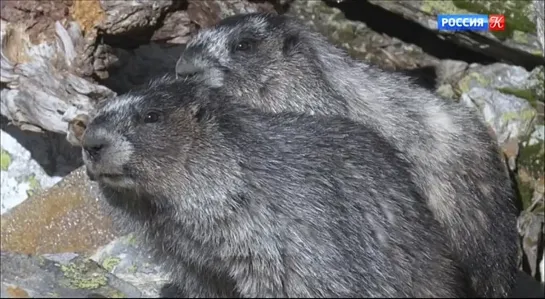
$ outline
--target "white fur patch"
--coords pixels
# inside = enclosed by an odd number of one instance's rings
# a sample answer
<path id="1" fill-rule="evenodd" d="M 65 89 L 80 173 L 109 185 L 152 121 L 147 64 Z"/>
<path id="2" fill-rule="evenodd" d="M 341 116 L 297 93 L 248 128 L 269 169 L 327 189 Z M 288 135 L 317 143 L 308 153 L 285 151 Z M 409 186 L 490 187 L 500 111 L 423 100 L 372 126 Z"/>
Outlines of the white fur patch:
<path id="1" fill-rule="evenodd" d="M 129 96 L 120 96 L 110 101 L 109 101 L 101 108 L 99 113 L 114 112 L 118 112 L 125 110 L 136 102 L 141 99 L 139 97 Z"/>

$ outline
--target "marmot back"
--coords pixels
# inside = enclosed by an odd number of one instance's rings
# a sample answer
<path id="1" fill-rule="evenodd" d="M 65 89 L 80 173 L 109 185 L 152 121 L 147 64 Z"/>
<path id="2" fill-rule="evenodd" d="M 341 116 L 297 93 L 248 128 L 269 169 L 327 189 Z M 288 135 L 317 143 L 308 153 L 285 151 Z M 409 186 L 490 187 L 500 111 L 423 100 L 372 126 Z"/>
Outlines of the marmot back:
<path id="1" fill-rule="evenodd" d="M 414 181 L 422 188 L 430 209 L 441 224 L 450 244 L 471 280 L 475 297 L 506 297 L 513 286 L 517 269 L 518 237 L 516 229 L 517 210 L 514 203 L 515 194 L 495 142 L 489 135 L 485 125 L 475 112 L 457 103 L 443 101 L 431 92 L 413 84 L 404 75 L 388 73 L 350 58 L 345 52 L 332 45 L 322 35 L 310 30 L 294 18 L 268 14 L 253 13 L 226 18 L 214 27 L 202 30 L 190 41 L 178 61 L 175 71 L 181 76 L 198 74 L 213 86 L 221 86 L 239 101 L 260 109 L 273 112 L 294 111 L 328 115 L 342 115 L 375 128 L 397 148 L 405 153 L 413 164 L 411 172 Z"/>
<path id="2" fill-rule="evenodd" d="M 90 176 L 98 180 L 104 197 L 115 215 L 114 219 L 141 231 L 153 245 L 156 255 L 172 274 L 174 284 L 167 289 L 183 297 L 367 297 L 461 297 L 465 295 L 463 276 L 451 258 L 438 225 L 409 174 L 410 165 L 397 150 L 371 128 L 342 117 L 313 116 L 297 113 L 268 113 L 235 103 L 218 89 L 210 89 L 199 81 L 162 78 L 143 88 L 113 99 L 99 109 L 87 127 L 82 140 L 84 159 Z"/>

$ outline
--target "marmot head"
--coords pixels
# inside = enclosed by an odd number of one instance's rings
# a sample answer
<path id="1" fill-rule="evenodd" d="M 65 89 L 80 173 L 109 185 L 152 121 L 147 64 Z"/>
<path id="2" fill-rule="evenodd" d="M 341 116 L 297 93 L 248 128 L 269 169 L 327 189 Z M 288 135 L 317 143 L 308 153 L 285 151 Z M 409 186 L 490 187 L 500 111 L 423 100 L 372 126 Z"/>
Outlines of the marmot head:
<path id="1" fill-rule="evenodd" d="M 187 160 L 191 158 L 191 153 L 206 126 L 205 111 L 206 98 L 205 89 L 199 88 L 195 82 L 184 81 L 163 77 L 147 85 L 112 99 L 99 106 L 94 116 L 87 125 L 81 140 L 84 161 L 89 177 L 111 187 L 134 189 L 153 193 L 160 192 L 160 185 L 172 185 L 175 176 L 177 184 L 184 171 Z"/>
<path id="2" fill-rule="evenodd" d="M 200 31 L 187 44 L 176 65 L 176 73 L 180 77 L 204 73 L 212 86 L 224 86 L 236 95 L 242 95 L 256 91 L 269 81 L 283 77 L 284 72 L 297 67 L 289 62 L 292 56 L 304 50 L 300 41 L 306 30 L 298 21 L 285 16 L 266 13 L 252 13 L 227 17 L 214 26 Z"/>

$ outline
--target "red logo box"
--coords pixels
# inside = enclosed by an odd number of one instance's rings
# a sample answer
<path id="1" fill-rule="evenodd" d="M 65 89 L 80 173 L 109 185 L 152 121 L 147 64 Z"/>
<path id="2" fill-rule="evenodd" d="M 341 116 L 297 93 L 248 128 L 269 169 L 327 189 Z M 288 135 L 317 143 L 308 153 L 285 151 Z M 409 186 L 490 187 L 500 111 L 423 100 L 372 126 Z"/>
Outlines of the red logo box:
<path id="1" fill-rule="evenodd" d="M 505 19 L 504 15 L 500 14 L 495 14 L 493 15 L 489 15 L 488 26 L 489 31 L 504 31 L 505 29 Z"/>

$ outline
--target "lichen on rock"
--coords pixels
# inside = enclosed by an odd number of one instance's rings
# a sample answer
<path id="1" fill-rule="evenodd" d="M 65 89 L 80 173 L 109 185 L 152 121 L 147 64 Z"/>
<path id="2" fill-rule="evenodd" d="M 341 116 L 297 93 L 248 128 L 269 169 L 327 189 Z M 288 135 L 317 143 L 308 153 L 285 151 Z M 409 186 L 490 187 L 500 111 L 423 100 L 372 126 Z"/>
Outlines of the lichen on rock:
<path id="1" fill-rule="evenodd" d="M 97 272 L 92 269 L 91 263 L 87 262 L 83 262 L 81 263 L 71 263 L 67 265 L 61 265 L 60 269 L 64 274 L 64 275 L 69 282 L 69 286 L 74 288 L 81 289 L 96 289 L 101 287 L 107 285 L 108 281 L 107 277 L 103 274 Z"/>
<path id="2" fill-rule="evenodd" d="M 12 161 L 11 160 L 11 155 L 6 151 L 2 149 L 0 149 L 0 169 L 4 171 L 7 171 Z"/>

